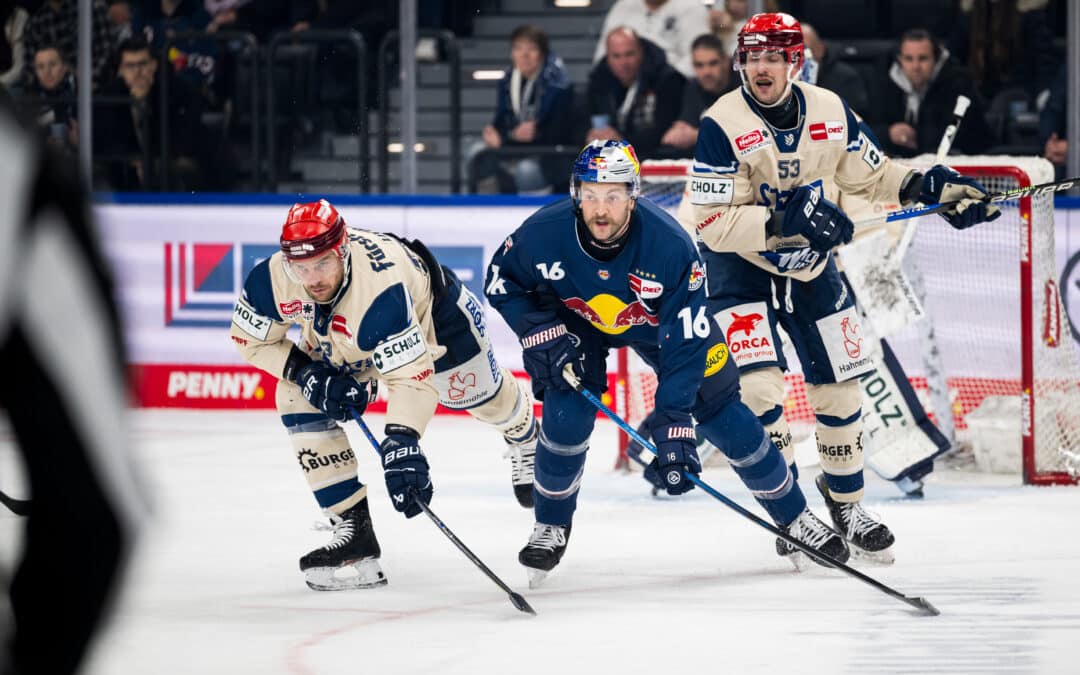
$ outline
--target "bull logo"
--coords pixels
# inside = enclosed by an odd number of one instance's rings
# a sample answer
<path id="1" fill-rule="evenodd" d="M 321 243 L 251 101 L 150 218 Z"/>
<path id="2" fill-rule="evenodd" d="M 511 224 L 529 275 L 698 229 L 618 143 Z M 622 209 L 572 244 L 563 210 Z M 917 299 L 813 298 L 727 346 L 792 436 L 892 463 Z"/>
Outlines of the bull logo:
<path id="1" fill-rule="evenodd" d="M 760 313 L 751 313 L 744 316 L 731 311 L 732 321 L 725 336 L 728 344 L 732 344 L 734 334 L 741 330 L 748 338 L 756 328 L 757 324 L 765 318 Z"/>
<path id="2" fill-rule="evenodd" d="M 841 320 L 840 327 L 844 342 L 844 348 L 850 358 L 857 359 L 861 356 L 861 343 L 863 339 L 859 336 L 860 328 L 858 324 L 852 322 L 850 317 L 846 317 Z"/>
<path id="3" fill-rule="evenodd" d="M 576 297 L 563 299 L 564 306 L 601 331 L 608 334 L 620 334 L 635 326 L 646 326 L 657 327 L 659 323 L 658 317 L 637 299 L 629 304 L 619 298 L 609 294 L 600 294 L 587 301 Z"/>

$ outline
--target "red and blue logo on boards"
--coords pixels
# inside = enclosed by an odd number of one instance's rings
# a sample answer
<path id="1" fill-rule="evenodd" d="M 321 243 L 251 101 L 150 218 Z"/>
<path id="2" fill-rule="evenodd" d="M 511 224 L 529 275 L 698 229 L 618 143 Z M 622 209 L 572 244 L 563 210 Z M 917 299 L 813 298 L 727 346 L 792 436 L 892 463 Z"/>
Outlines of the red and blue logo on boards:
<path id="1" fill-rule="evenodd" d="M 165 242 L 164 250 L 165 325 L 181 327 L 204 327 L 227 328 L 231 322 L 232 313 L 246 277 L 255 266 L 279 249 L 275 244 L 182 242 Z"/>
<path id="2" fill-rule="evenodd" d="M 232 314 L 246 278 L 253 268 L 279 250 L 278 244 L 256 243 L 166 242 L 164 246 L 164 324 L 171 327 L 206 327 L 227 329 L 232 321 Z M 479 298 L 483 298 L 484 250 L 479 246 L 430 246 L 432 253 L 442 265 L 453 270 L 459 280 Z"/>

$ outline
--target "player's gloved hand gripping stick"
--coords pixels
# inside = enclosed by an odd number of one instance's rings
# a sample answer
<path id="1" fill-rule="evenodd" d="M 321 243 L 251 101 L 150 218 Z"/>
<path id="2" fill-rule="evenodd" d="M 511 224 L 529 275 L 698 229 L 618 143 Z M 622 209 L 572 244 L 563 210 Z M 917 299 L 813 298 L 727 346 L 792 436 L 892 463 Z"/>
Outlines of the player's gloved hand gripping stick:
<path id="1" fill-rule="evenodd" d="M 924 598 L 908 596 L 812 548 L 749 511 L 719 492 L 692 473 L 684 472 L 685 479 L 737 512 L 744 517 L 806 553 L 837 569 L 918 610 L 925 615 L 935 616 L 941 613 Z M 570 385 L 644 448 L 657 456 L 657 449 L 643 437 L 630 425 L 609 408 L 593 393 L 584 387 L 571 368 L 565 368 L 564 377 Z"/>

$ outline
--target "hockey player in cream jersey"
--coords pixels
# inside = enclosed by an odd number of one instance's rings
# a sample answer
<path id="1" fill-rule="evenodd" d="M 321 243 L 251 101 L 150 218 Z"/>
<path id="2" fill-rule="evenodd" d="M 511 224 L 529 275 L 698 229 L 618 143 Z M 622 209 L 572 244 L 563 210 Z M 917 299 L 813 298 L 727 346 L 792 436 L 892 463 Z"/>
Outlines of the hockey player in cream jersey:
<path id="1" fill-rule="evenodd" d="M 894 537 L 887 527 L 862 508 L 863 480 L 859 376 L 874 369 L 859 333 L 859 315 L 829 251 L 852 238 L 854 225 L 836 204 L 841 192 L 873 202 L 958 202 L 942 216 L 959 230 L 997 216 L 997 209 L 978 200 L 987 193 L 980 184 L 938 164 L 924 175 L 895 164 L 882 154 L 873 136 L 839 96 L 812 85 L 794 82 L 802 66 L 804 49 L 800 24 L 788 14 L 771 13 L 752 16 L 739 33 L 737 65 L 744 87 L 721 97 L 702 117 L 688 193 L 678 213 L 682 226 L 696 235 L 706 264 L 709 299 L 722 309 L 717 316 L 740 372 L 743 401 L 754 411 L 794 468 L 791 436 L 783 417 L 785 359 L 777 326 L 783 326 L 798 354 L 817 421 L 817 441 L 823 473 L 815 482 L 825 498 L 837 529 L 849 539 L 854 554 L 864 554 L 888 562 Z M 778 540 L 778 553 L 791 552 Z"/>
<path id="2" fill-rule="evenodd" d="M 334 206 L 322 200 L 291 207 L 281 233 L 281 249 L 250 272 L 234 313 L 231 338 L 247 361 L 279 378 L 276 403 L 300 465 L 319 505 L 330 516 L 334 536 L 330 543 L 302 557 L 299 563 L 310 587 L 320 590 L 376 586 L 387 583 L 377 561 L 380 554 L 367 503 L 367 486 L 358 480 L 356 456 L 339 424 L 364 411 L 373 390 L 371 380 L 380 380 L 388 393 L 385 436 L 380 449 L 388 493 L 395 509 L 412 518 L 421 511 L 412 495 L 429 502 L 433 493 L 427 460 L 420 449 L 420 439 L 438 404 L 465 411 L 503 433 L 513 465 L 512 481 L 516 497 L 525 508 L 533 505 L 533 461 L 538 433 L 531 398 L 510 373 L 497 364 L 487 336 L 482 303 L 419 242 L 405 242 L 390 235 L 349 228 Z M 285 335 L 292 324 L 300 327 L 299 346 Z M 338 575 L 337 570 L 353 567 L 356 574 Z"/>

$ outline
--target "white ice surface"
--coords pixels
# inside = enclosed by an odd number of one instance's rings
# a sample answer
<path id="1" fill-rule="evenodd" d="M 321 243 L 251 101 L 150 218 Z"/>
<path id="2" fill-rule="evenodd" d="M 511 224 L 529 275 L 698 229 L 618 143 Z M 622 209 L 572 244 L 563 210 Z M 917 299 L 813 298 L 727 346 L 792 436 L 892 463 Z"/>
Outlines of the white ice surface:
<path id="1" fill-rule="evenodd" d="M 375 590 L 323 593 L 307 590 L 297 566 L 298 556 L 328 540 L 311 526 L 320 516 L 274 413 L 139 411 L 133 418 L 138 452 L 152 484 L 157 510 L 108 630 L 98 644 L 88 671 L 97 675 L 199 673 L 441 675 L 621 673 L 1080 673 L 1080 488 L 1032 488 L 1010 478 L 939 471 L 929 479 L 924 501 L 904 500 L 892 485 L 870 477 L 866 504 L 885 519 L 897 536 L 895 566 L 859 569 L 906 594 L 924 596 L 942 611 L 941 617 L 919 616 L 902 603 L 840 573 L 817 568 L 798 574 L 774 552 L 773 537 L 700 490 L 680 499 L 653 499 L 639 476 L 613 472 L 614 426 L 598 422 L 567 555 L 541 589 L 531 591 L 515 556 L 531 532 L 533 513 L 516 506 L 498 435 L 465 418 L 436 418 L 424 439 L 435 486 L 434 511 L 494 572 L 529 600 L 539 616 L 525 616 L 422 515 L 408 521 L 391 509 L 373 452 L 356 428 L 348 428 L 364 479 L 370 480 L 372 510 L 389 585 Z M 705 481 L 761 514 L 728 469 L 706 469 Z M 0 563 L 10 568 L 21 521 L 0 508 Z M 0 444 L 0 484 L 11 494 L 14 461 L 9 443 Z M 810 471 L 801 478 L 812 507 L 826 517 Z"/>

